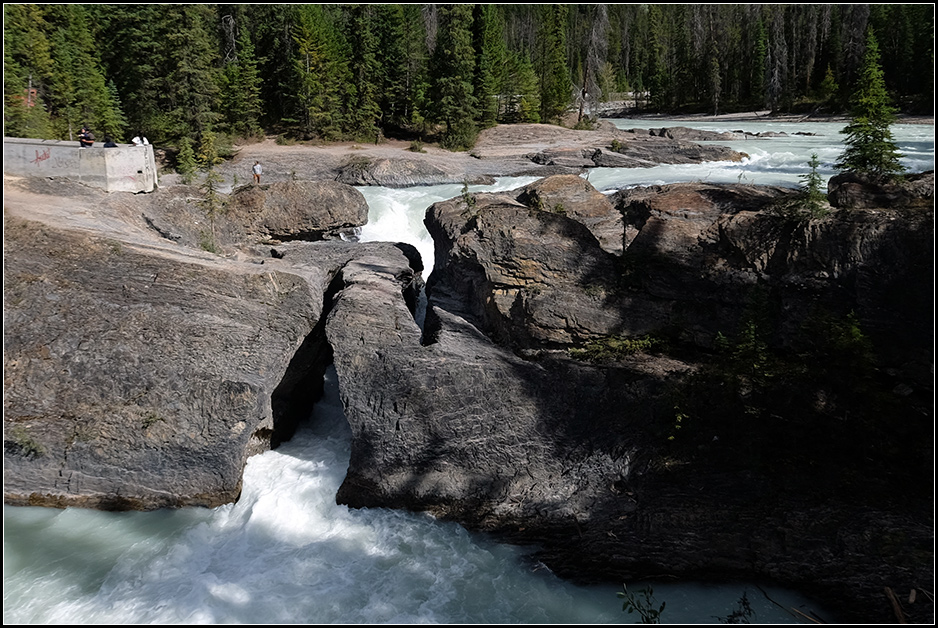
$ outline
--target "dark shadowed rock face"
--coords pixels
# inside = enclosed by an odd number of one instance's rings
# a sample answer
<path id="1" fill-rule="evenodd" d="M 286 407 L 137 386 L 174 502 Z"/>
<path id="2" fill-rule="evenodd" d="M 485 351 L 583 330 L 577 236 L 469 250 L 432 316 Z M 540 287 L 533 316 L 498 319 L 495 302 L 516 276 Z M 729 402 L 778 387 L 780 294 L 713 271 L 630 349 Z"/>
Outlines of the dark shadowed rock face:
<path id="1" fill-rule="evenodd" d="M 934 207 L 934 170 L 910 175 L 899 181 L 876 181 L 852 172 L 835 175 L 828 181 L 828 199 L 832 206 L 846 208 L 865 208 L 918 207 L 923 208 Z"/>
<path id="2" fill-rule="evenodd" d="M 436 246 L 435 272 L 427 282 L 434 300 L 472 322 L 503 345 L 526 352 L 575 346 L 607 336 L 664 336 L 709 349 L 717 336 L 736 333 L 755 292 L 768 289 L 776 315 L 772 341 L 777 347 L 794 345 L 805 321 L 821 309 L 839 317 L 854 312 L 887 363 L 920 383 L 930 380 L 929 343 L 921 341 L 932 311 L 929 275 L 933 230 L 929 213 L 913 209 L 840 211 L 822 220 L 794 220 L 772 208 L 793 202 L 798 192 L 787 188 L 739 185 L 680 184 L 623 190 L 609 200 L 588 193 L 589 183 L 576 176 L 555 176 L 536 182 L 513 194 L 479 194 L 439 203 L 428 209 L 426 222 Z M 616 240 L 624 242 L 621 255 L 614 255 Z"/>
<path id="3" fill-rule="evenodd" d="M 802 323 L 819 310 L 845 316 L 853 310 L 872 339 L 884 369 L 901 382 L 890 394 L 927 393 L 932 340 L 929 323 L 932 224 L 930 211 L 837 212 L 822 220 L 793 220 L 772 210 L 777 202 L 790 203 L 792 190 L 743 186 L 679 185 L 623 192 L 613 201 L 624 217 L 622 256 L 610 255 L 577 219 L 548 210 L 564 200 L 562 182 L 544 182 L 515 194 L 467 195 L 429 207 L 425 221 L 436 243 L 436 261 L 428 284 L 429 312 L 422 347 L 416 347 L 416 330 L 392 335 L 394 348 L 369 361 L 362 349 L 336 359 L 353 433 L 365 454 L 355 454 L 338 499 L 351 505 L 419 508 L 542 546 L 541 556 L 558 574 L 625 579 L 667 574 L 689 577 L 763 577 L 811 588 L 846 616 L 888 621 L 893 615 L 881 587 L 887 579 L 906 591 L 930 573 L 930 517 L 918 506 L 900 507 L 876 497 L 841 496 L 824 488 L 828 475 L 794 481 L 763 470 L 720 463 L 719 446 L 702 443 L 698 454 L 685 459 L 667 444 L 674 427 L 674 390 L 707 366 L 717 333 L 736 334 L 757 290 L 769 293 L 772 346 L 783 352 L 800 338 Z M 662 353 L 640 354 L 599 365 L 569 360 L 567 351 L 591 340 L 647 334 L 670 339 L 683 357 Z M 870 416 L 862 421 L 922 423 L 914 403 L 892 417 Z M 402 381 L 393 377 L 398 368 L 427 374 L 423 382 Z M 852 458 L 853 471 L 837 470 L 838 477 L 863 473 L 864 459 Z M 335 319 L 337 334 L 356 327 L 349 318 Z M 882 546 L 883 535 L 902 539 L 900 548 Z M 584 192 L 570 187 L 569 206 Z M 356 345 L 330 337 L 335 347 Z M 753 442 L 764 437 L 754 424 Z"/>

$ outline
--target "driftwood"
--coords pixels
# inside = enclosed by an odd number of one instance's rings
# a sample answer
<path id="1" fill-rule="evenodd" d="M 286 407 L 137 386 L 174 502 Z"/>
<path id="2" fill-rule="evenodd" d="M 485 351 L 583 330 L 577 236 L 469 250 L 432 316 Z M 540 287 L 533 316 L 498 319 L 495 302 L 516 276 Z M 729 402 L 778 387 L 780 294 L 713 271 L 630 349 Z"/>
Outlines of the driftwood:
<path id="1" fill-rule="evenodd" d="M 907 623 L 899 601 L 892 589 L 888 586 L 884 588 L 885 593 L 889 599 L 893 607 L 893 610 L 899 623 L 903 624 Z"/>
<path id="2" fill-rule="evenodd" d="M 805 618 L 814 623 L 823 624 L 824 622 L 801 611 L 793 607 L 792 606 L 790 610 Z"/>

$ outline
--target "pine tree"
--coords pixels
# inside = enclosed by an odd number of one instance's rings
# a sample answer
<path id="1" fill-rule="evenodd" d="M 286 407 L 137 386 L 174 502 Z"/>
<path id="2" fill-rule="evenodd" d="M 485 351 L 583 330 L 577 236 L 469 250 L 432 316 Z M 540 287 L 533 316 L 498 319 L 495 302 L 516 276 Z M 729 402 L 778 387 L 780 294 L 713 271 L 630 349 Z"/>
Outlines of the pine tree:
<path id="1" fill-rule="evenodd" d="M 890 104 L 880 64 L 878 45 L 872 30 L 868 29 L 865 55 L 852 99 L 851 123 L 840 132 L 847 134 L 845 150 L 834 167 L 841 171 L 850 171 L 882 179 L 894 178 L 905 170 L 899 161 L 900 156 L 889 127 L 895 120 L 895 110 Z"/>
<path id="2" fill-rule="evenodd" d="M 464 150 L 472 147 L 476 139 L 477 129 L 474 120 L 476 116 L 476 101 L 473 89 L 473 79 L 475 72 L 475 57 L 471 39 L 472 5 L 439 5 L 438 10 L 439 25 L 433 60 L 432 84 L 435 97 L 434 119 L 444 125 L 440 146 L 453 150 Z"/>
<path id="3" fill-rule="evenodd" d="M 541 13 L 539 59 L 539 72 L 541 84 L 540 94 L 541 120 L 546 121 L 557 121 L 570 104 L 572 92 L 572 84 L 566 60 L 566 35 L 567 5 L 543 5 Z"/>
<path id="4" fill-rule="evenodd" d="M 402 127 L 407 124 L 406 113 L 408 109 L 408 90 L 407 79 L 408 71 L 406 42 L 404 32 L 404 6 L 391 4 L 383 4 L 372 7 L 375 12 L 375 33 L 378 43 L 375 53 L 378 71 L 377 79 L 378 87 L 376 95 L 383 125 L 387 127 Z"/>
<path id="5" fill-rule="evenodd" d="M 299 6 L 297 20 L 294 30 L 294 53 L 293 63 L 294 73 L 286 95 L 292 102 L 291 117 L 298 123 L 301 134 L 308 136 L 317 136 L 325 140 L 338 140 L 346 133 L 347 124 L 343 107 L 348 98 L 348 91 L 353 89 L 352 79 L 333 18 L 322 5 L 307 4 Z"/>
<path id="6" fill-rule="evenodd" d="M 44 96 L 51 77 L 52 65 L 51 46 L 46 34 L 49 28 L 38 5 L 4 5 L 4 134 L 8 136 L 52 139 L 51 120 L 45 104 Z"/>
<path id="7" fill-rule="evenodd" d="M 166 117 L 164 112 L 168 110 L 167 92 L 164 80 L 170 66 L 170 53 L 163 40 L 163 23 L 167 18 L 168 12 L 165 7 L 156 5 L 103 5 L 86 5 L 96 34 L 95 40 L 109 79 L 116 89 L 116 97 L 111 100 L 119 104 L 126 120 L 124 128 L 115 134 L 119 138 L 127 133 L 144 132 L 152 142 L 162 142 L 167 138 L 161 123 Z"/>
<path id="8" fill-rule="evenodd" d="M 831 67 L 828 65 L 824 78 L 819 87 L 818 99 L 825 103 L 829 103 L 833 101 L 838 93 L 840 88 L 835 79 Z"/>
<path id="9" fill-rule="evenodd" d="M 219 58 L 217 40 L 213 40 L 209 33 L 214 33 L 214 13 L 209 5 L 165 5 L 161 36 L 165 38 L 165 42 L 169 55 L 166 60 L 168 67 L 161 84 L 163 92 L 160 96 L 163 132 L 171 140 L 176 140 L 184 136 L 199 137 L 205 132 L 211 130 L 222 117 L 218 112 L 218 74 Z"/>
<path id="10" fill-rule="evenodd" d="M 405 85 L 404 104 L 405 108 L 403 118 L 408 126 L 423 133 L 425 130 L 428 107 L 429 78 L 428 74 L 429 58 L 426 24 L 423 13 L 423 5 L 409 5 L 403 5 L 403 36 L 405 47 Z"/>
<path id="11" fill-rule="evenodd" d="M 475 14 L 476 49 L 478 53 L 478 62 L 476 71 L 474 88 L 479 104 L 479 124 L 482 129 L 496 125 L 501 107 L 502 92 L 505 84 L 507 50 L 504 44 L 502 28 L 503 20 L 497 4 L 476 5 Z"/>
<path id="12" fill-rule="evenodd" d="M 125 132 L 128 127 L 127 120 L 122 108 L 118 90 L 113 80 L 107 82 L 108 104 L 104 116 L 100 121 L 100 127 L 102 131 L 116 141 L 120 141 Z"/>
<path id="13" fill-rule="evenodd" d="M 176 159 L 176 170 L 181 176 L 183 183 L 188 185 L 192 183 L 195 177 L 198 165 L 191 141 L 188 137 L 183 137 L 180 141 L 180 149 Z"/>
<path id="14" fill-rule="evenodd" d="M 825 215 L 824 203 L 826 200 L 826 195 L 823 190 L 823 179 L 818 172 L 818 168 L 820 164 L 817 154 L 813 153 L 808 164 L 811 169 L 810 172 L 800 177 L 803 182 L 802 189 L 805 196 L 805 200 L 806 206 L 812 218 L 819 218 Z"/>
<path id="15" fill-rule="evenodd" d="M 220 106 L 225 119 L 225 126 L 232 134 L 242 137 L 261 135 L 260 121 L 262 106 L 260 95 L 262 82 L 258 70 L 253 46 L 248 31 L 241 23 L 247 20 L 236 13 L 223 16 L 222 21 L 225 30 L 226 46 L 225 65 L 222 72 L 221 81 Z"/>
<path id="16" fill-rule="evenodd" d="M 71 139 L 82 125 L 88 125 L 102 139 L 104 134 L 119 134 L 120 114 L 114 110 L 120 104 L 112 102 L 112 94 L 108 89 L 98 49 L 91 32 L 89 17 L 84 5 L 51 5 L 46 10 L 46 19 L 52 30 L 50 37 L 53 61 L 48 90 L 48 99 L 57 137 Z"/>
<path id="17" fill-rule="evenodd" d="M 244 5 L 243 13 L 254 44 L 259 73 L 264 79 L 261 87 L 262 111 L 261 123 L 267 127 L 279 131 L 285 130 L 284 126 L 296 124 L 295 100 L 291 93 L 295 76 L 295 33 L 301 8 L 309 5 L 263 4 Z"/>
<path id="18" fill-rule="evenodd" d="M 507 74 L 505 88 L 505 102 L 503 114 L 501 121 L 509 123 L 539 123 L 540 118 L 539 82 L 531 62 L 524 53 L 508 53 Z"/>
<path id="19" fill-rule="evenodd" d="M 378 121 L 382 113 L 378 101 L 379 82 L 381 78 L 378 59 L 378 38 L 376 34 L 375 15 L 376 5 L 354 5 L 350 8 L 349 25 L 347 36 L 352 83 L 348 84 L 347 131 L 352 138 L 362 141 L 377 141 L 378 133 Z"/>

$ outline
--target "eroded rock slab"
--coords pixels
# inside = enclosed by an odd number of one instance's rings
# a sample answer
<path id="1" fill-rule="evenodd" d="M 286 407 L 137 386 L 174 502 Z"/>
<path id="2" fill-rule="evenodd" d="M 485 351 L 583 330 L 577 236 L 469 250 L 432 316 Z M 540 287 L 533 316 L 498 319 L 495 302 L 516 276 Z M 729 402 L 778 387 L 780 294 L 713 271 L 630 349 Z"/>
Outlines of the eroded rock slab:
<path id="1" fill-rule="evenodd" d="M 407 261 L 402 251 L 390 245 L 359 245 L 335 242 L 285 246 L 279 259 L 240 262 L 203 253 L 131 243 L 89 232 L 60 229 L 7 216 L 5 227 L 5 254 L 4 447 L 4 490 L 6 503 L 112 509 L 150 509 L 190 505 L 213 506 L 237 500 L 245 459 L 290 436 L 298 408 L 309 410 L 321 387 L 322 373 L 331 356 L 321 331 L 317 330 L 330 280 L 340 267 L 361 252 Z"/>

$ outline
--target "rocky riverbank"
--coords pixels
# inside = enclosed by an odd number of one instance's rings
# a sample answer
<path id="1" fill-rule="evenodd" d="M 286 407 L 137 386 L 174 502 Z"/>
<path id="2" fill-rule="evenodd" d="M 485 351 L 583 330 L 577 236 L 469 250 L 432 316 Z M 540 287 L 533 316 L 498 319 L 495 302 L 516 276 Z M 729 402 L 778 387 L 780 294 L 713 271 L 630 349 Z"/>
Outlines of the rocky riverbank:
<path id="1" fill-rule="evenodd" d="M 291 180 L 333 180 L 352 185 L 376 185 L 395 187 L 449 183 L 487 183 L 495 177 L 516 176 L 548 176 L 554 174 L 579 174 L 592 167 L 649 167 L 662 163 L 693 163 L 718 160 L 740 160 L 744 155 L 727 148 L 718 146 L 703 146 L 687 140 L 662 137 L 639 137 L 615 128 L 610 122 L 601 122 L 594 131 L 577 131 L 558 126 L 533 124 L 501 125 L 481 132 L 473 150 L 466 152 L 451 152 L 435 146 L 385 139 L 378 144 L 346 143 L 319 145 L 312 143 L 279 144 L 271 137 L 260 143 L 237 146 L 234 158 L 217 168 L 226 191 L 250 181 L 250 168 L 258 160 L 264 169 L 262 182 L 279 182 Z M 165 186 L 179 183 L 178 175 L 168 175 L 161 178 Z"/>
<path id="2" fill-rule="evenodd" d="M 752 186 L 684 184 L 601 194 L 576 175 L 588 154 L 630 159 L 647 149 L 682 158 L 695 148 L 667 138 L 637 140 L 605 129 L 585 134 L 523 125 L 481 137 L 476 153 L 441 156 L 392 148 L 278 147 L 273 141 L 244 148 L 222 173 L 230 177 L 264 153 L 270 180 L 211 198 L 196 186 L 166 185 L 151 195 L 108 194 L 70 182 L 5 177 L 4 490 L 6 503 L 122 509 L 217 505 L 237 499 L 246 457 L 284 441 L 318 397 L 325 365 L 334 361 L 353 438 L 350 468 L 337 498 L 348 505 L 419 509 L 540 548 L 539 557 L 556 572 L 575 579 L 762 578 L 812 591 L 850 621 L 885 622 L 896 618 L 884 590 L 926 590 L 933 577 L 930 465 L 934 215 L 927 180 L 913 196 L 870 193 L 865 198 L 895 198 L 900 206 L 838 210 L 819 220 L 798 217 L 794 190 Z M 442 176 L 454 181 L 522 172 L 563 172 L 507 194 L 465 194 L 427 209 L 426 224 L 435 241 L 434 273 L 427 279 L 418 253 L 405 244 L 344 242 L 343 233 L 363 221 L 361 193 L 336 178 L 358 176 L 401 183 Z M 928 621 L 934 611 L 924 595 L 904 612 L 911 621 Z M 423 330 L 415 322 L 416 300 L 425 280 L 429 306 Z M 636 150 L 611 151 L 614 139 Z"/>

